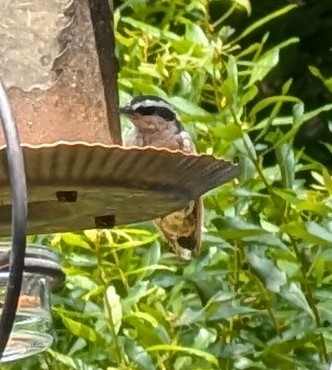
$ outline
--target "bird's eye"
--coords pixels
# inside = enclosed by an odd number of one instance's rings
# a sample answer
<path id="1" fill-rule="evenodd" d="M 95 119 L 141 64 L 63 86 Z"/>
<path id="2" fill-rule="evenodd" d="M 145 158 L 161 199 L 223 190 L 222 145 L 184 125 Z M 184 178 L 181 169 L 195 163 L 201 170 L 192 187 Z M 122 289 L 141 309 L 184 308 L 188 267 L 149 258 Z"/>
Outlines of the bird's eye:
<path id="1" fill-rule="evenodd" d="M 136 108 L 135 112 L 143 116 L 155 115 L 156 113 L 156 111 L 155 107 L 145 107 L 144 106 Z"/>
<path id="2" fill-rule="evenodd" d="M 175 113 L 171 110 L 165 107 L 161 107 L 152 106 L 148 107 L 138 107 L 136 110 L 137 113 L 143 116 L 149 116 L 153 115 L 154 116 L 158 116 L 168 121 L 172 121 L 176 119 Z"/>

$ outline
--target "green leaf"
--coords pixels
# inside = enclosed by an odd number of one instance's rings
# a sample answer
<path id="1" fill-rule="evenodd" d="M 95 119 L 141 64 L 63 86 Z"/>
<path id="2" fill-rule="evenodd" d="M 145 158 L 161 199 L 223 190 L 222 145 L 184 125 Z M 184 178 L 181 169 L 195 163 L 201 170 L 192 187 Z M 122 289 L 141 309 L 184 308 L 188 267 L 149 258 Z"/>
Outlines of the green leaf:
<path id="1" fill-rule="evenodd" d="M 69 318 L 62 314 L 60 314 L 62 321 L 65 326 L 70 332 L 76 336 L 84 339 L 90 342 L 96 342 L 97 340 L 97 334 L 93 329 L 86 325 L 78 321 Z"/>
<path id="2" fill-rule="evenodd" d="M 69 233 L 65 233 L 61 235 L 61 244 L 64 244 L 73 248 L 80 248 L 92 251 L 91 245 L 83 238 L 83 235 L 79 234 Z"/>
<path id="3" fill-rule="evenodd" d="M 250 246 L 262 246 L 260 247 L 267 246 L 277 248 L 279 248 L 287 252 L 290 252 L 286 244 L 277 236 L 271 233 L 267 233 L 269 234 L 251 236 L 245 237 L 243 240 Z"/>
<path id="4" fill-rule="evenodd" d="M 197 43 L 202 45 L 203 46 L 208 46 L 209 42 L 205 34 L 202 30 L 200 26 L 198 24 L 188 21 L 186 21 L 186 33 L 185 35 L 187 39 L 193 43 Z"/>
<path id="5" fill-rule="evenodd" d="M 295 222 L 289 222 L 288 224 L 282 225 L 282 229 L 291 235 L 298 238 L 305 240 L 310 243 L 327 246 L 330 247 L 332 242 L 332 233 L 327 229 L 314 222 L 309 222 L 302 224 Z"/>
<path id="6" fill-rule="evenodd" d="M 258 58 L 254 63 L 253 68 L 250 75 L 250 79 L 248 83 L 245 88 L 247 88 L 254 84 L 255 82 L 260 81 L 278 64 L 279 60 L 279 56 L 280 50 L 292 44 L 299 42 L 299 38 L 291 38 L 287 40 L 272 48 Z"/>
<path id="7" fill-rule="evenodd" d="M 109 286 L 106 291 L 106 311 L 110 321 L 111 321 L 113 329 L 114 329 L 114 334 L 118 334 L 119 331 L 122 323 L 122 308 L 120 300 L 120 296 L 116 293 L 115 289 L 113 286 Z"/>
<path id="8" fill-rule="evenodd" d="M 280 168 L 283 185 L 284 189 L 291 189 L 294 187 L 295 175 L 295 159 L 293 151 L 291 145 L 285 143 L 275 148 L 277 162 Z"/>
<path id="9" fill-rule="evenodd" d="M 190 115 L 201 116 L 205 116 L 210 114 L 204 110 L 197 105 L 181 97 L 175 96 L 177 97 L 172 97 L 168 100 L 181 112 L 183 112 Z"/>
<path id="10" fill-rule="evenodd" d="M 236 61 L 235 57 L 231 55 L 228 60 L 225 66 L 227 70 L 227 77 L 224 81 L 220 89 L 222 94 L 226 97 L 227 100 L 229 105 L 237 104 L 238 98 L 238 73 Z"/>
<path id="11" fill-rule="evenodd" d="M 249 0 L 231 0 L 233 1 L 237 4 L 245 9 L 248 15 L 251 15 L 251 5 Z"/>
<path id="12" fill-rule="evenodd" d="M 294 9 L 298 6 L 294 4 L 281 8 L 280 10 L 275 11 L 264 17 L 255 22 L 245 29 L 243 33 L 232 41 L 233 44 L 237 43 L 237 42 L 250 34 L 256 30 L 260 28 L 265 24 L 276 18 L 280 17 L 284 15 Z"/>
<path id="13" fill-rule="evenodd" d="M 321 318 L 323 321 L 328 321 L 331 325 L 332 321 L 332 303 L 331 299 L 332 297 L 329 298 L 329 299 L 323 302 L 319 302 L 317 305 L 318 310 Z"/>
<path id="14" fill-rule="evenodd" d="M 324 112 L 328 112 L 332 110 L 332 104 L 327 104 L 310 111 L 306 112 L 303 116 L 302 120 L 304 121 L 308 121 L 315 117 Z M 294 116 L 285 116 L 283 117 L 277 117 L 273 122 L 273 126 L 279 126 L 288 125 L 292 124 L 294 120 Z M 265 118 L 267 119 L 263 119 L 260 123 L 255 126 L 254 130 L 260 130 L 266 125 L 269 120 L 269 118 Z"/>
<path id="15" fill-rule="evenodd" d="M 66 284 L 69 289 L 74 289 L 79 287 L 79 288 L 87 291 L 91 291 L 96 289 L 98 288 L 98 284 L 89 277 L 85 276 L 75 275 L 71 275 L 73 276 L 68 276 L 66 279 Z"/>
<path id="16" fill-rule="evenodd" d="M 133 78 L 131 79 L 126 81 L 127 85 L 129 82 L 131 87 L 136 93 L 137 94 L 147 94 L 154 95 L 162 97 L 166 97 L 166 95 L 164 91 L 159 87 L 157 85 L 153 85 L 145 82 L 140 79 Z M 123 84 L 123 80 L 119 78 L 118 82 L 119 84 Z"/>
<path id="17" fill-rule="evenodd" d="M 209 308 L 207 312 L 207 322 L 218 322 L 221 320 L 226 320 L 235 319 L 241 317 L 248 317 L 257 313 L 257 310 L 249 306 L 242 304 L 238 301 L 233 300 L 233 301 L 223 303 L 223 304 Z"/>
<path id="18" fill-rule="evenodd" d="M 137 275 L 143 276 L 150 272 L 152 272 L 157 270 L 161 270 L 176 271 L 176 268 L 163 265 L 150 265 L 148 266 L 142 267 L 135 270 L 132 270 L 126 273 L 126 276 L 138 274 Z"/>
<path id="19" fill-rule="evenodd" d="M 144 256 L 142 260 L 142 266 L 148 268 L 151 272 L 151 273 L 147 270 L 141 275 L 142 279 L 144 276 L 148 276 L 157 269 L 154 269 L 150 270 L 149 267 L 152 266 L 161 266 L 156 263 L 159 261 L 161 253 L 160 247 L 160 243 L 158 241 L 154 241 L 149 248 L 147 252 Z"/>
<path id="20" fill-rule="evenodd" d="M 121 21 L 130 25 L 142 31 L 147 35 L 150 35 L 155 38 L 159 39 L 164 38 L 170 40 L 180 40 L 180 36 L 172 32 L 161 30 L 158 28 L 130 17 L 123 17 L 122 16 Z"/>
<path id="21" fill-rule="evenodd" d="M 248 88 L 255 83 L 255 82 L 260 81 L 271 71 L 271 69 L 277 65 L 279 61 L 279 49 L 273 49 L 270 50 L 261 56 L 254 64 L 253 68 L 251 72 L 250 79 L 248 83 L 244 88 Z"/>
<path id="22" fill-rule="evenodd" d="M 308 222 L 304 225 L 306 225 L 306 228 L 309 234 L 315 237 L 317 237 L 321 240 L 327 243 L 329 243 L 330 247 L 332 244 L 332 232 L 326 228 L 314 222 Z"/>
<path id="23" fill-rule="evenodd" d="M 147 348 L 147 352 L 152 352 L 156 351 L 161 352 L 167 351 L 174 352 L 182 352 L 197 356 L 202 358 L 208 362 L 216 366 L 220 366 L 219 365 L 217 358 L 213 355 L 207 352 L 188 347 L 184 347 L 173 345 L 154 345 L 156 346 L 151 346 Z"/>
<path id="24" fill-rule="evenodd" d="M 239 218 L 231 218 L 226 217 L 222 218 L 219 218 L 212 220 L 213 223 L 222 237 L 226 239 L 241 239 L 245 237 L 252 236 L 262 235 L 267 233 L 265 230 L 258 226 L 247 222 Z"/>
<path id="25" fill-rule="evenodd" d="M 297 103 L 301 101 L 297 98 L 292 96 L 284 96 L 280 95 L 282 96 L 273 96 L 260 100 L 251 110 L 249 115 L 254 117 L 257 113 L 271 105 L 277 103 L 286 102 L 293 103 Z"/>
<path id="26" fill-rule="evenodd" d="M 266 367 L 262 361 L 252 361 L 251 359 L 243 357 L 236 359 L 236 361 L 234 363 L 235 368 L 240 370 L 247 369 L 251 369 L 253 368 L 259 370 L 270 370 L 270 368 Z"/>
<path id="27" fill-rule="evenodd" d="M 134 286 L 130 288 L 128 292 L 126 297 L 122 300 L 122 305 L 123 313 L 127 315 L 130 311 L 133 305 L 139 301 L 146 293 L 148 286 L 149 282 L 147 281 L 138 281 Z"/>
<path id="28" fill-rule="evenodd" d="M 150 324 L 154 327 L 157 328 L 159 325 L 158 321 L 151 315 L 145 312 L 132 312 L 132 313 L 127 315 L 126 318 L 127 319 L 132 317 L 142 319 L 146 321 L 146 322 Z"/>
<path id="29" fill-rule="evenodd" d="M 261 257 L 254 252 L 248 252 L 246 255 L 248 262 L 253 270 L 264 284 L 269 290 L 275 293 L 280 293 L 282 286 L 286 285 L 287 279 L 286 274 L 277 267 L 273 261 L 264 257 Z"/>
<path id="30" fill-rule="evenodd" d="M 332 92 L 332 77 L 328 78 L 323 77 L 321 73 L 317 67 L 313 66 L 308 66 L 308 67 L 310 71 L 313 75 L 321 80 L 330 92 Z"/>
<path id="31" fill-rule="evenodd" d="M 286 285 L 282 287 L 280 294 L 282 297 L 290 303 L 306 312 L 314 319 L 314 315 L 308 303 L 304 294 L 297 283 L 291 282 L 291 283 Z"/>
<path id="32" fill-rule="evenodd" d="M 231 124 L 224 125 L 220 125 L 217 127 L 211 129 L 212 133 L 217 137 L 219 137 L 223 139 L 224 140 L 235 140 L 239 138 L 242 138 L 243 133 L 240 126 L 239 125 L 230 123 Z"/>
<path id="33" fill-rule="evenodd" d="M 215 342 L 217 338 L 217 334 L 216 330 L 212 329 L 200 328 L 195 338 L 193 346 L 194 348 L 203 350 L 203 349 L 207 348 L 210 344 Z"/>
<path id="34" fill-rule="evenodd" d="M 133 340 L 127 339 L 125 342 L 125 348 L 126 352 L 134 363 L 138 365 L 140 370 L 155 370 L 156 368 L 151 357 L 147 351 L 135 341 Z"/>
<path id="35" fill-rule="evenodd" d="M 98 367 L 92 366 L 88 364 L 82 360 L 77 358 L 72 358 L 71 356 L 67 356 L 65 355 L 52 350 L 53 349 L 48 349 L 47 352 L 49 354 L 54 358 L 55 362 L 58 362 L 64 365 L 68 366 L 68 368 L 76 370 L 102 370 L 102 369 Z"/>
<path id="36" fill-rule="evenodd" d="M 156 327 L 152 326 L 151 323 L 141 319 L 140 317 L 133 315 L 129 315 L 124 318 L 124 320 L 128 326 L 134 328 L 141 343 L 144 347 L 149 346 L 156 344 L 160 344 L 169 343 L 170 341 L 169 335 L 163 326 L 159 325 Z"/>
<path id="37" fill-rule="evenodd" d="M 174 363 L 174 370 L 182 370 L 187 368 L 190 369 L 193 361 L 192 357 L 188 356 L 181 356 L 177 357 Z"/>
<path id="38" fill-rule="evenodd" d="M 259 92 L 259 90 L 256 85 L 251 85 L 247 91 L 241 96 L 240 97 L 240 101 L 242 106 L 245 106 L 250 102 L 255 99 Z"/>

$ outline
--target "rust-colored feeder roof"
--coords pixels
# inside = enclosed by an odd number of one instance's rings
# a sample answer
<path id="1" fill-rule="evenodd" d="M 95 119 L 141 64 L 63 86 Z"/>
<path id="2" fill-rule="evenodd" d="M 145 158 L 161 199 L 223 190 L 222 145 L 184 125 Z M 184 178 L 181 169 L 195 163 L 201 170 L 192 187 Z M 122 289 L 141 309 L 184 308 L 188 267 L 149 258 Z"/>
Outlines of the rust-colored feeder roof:
<path id="1" fill-rule="evenodd" d="M 7 89 L 19 129 L 22 142 L 32 144 L 52 143 L 60 140 L 73 141 L 99 142 L 105 144 L 120 143 L 120 128 L 117 110 L 116 63 L 114 53 L 114 38 L 110 26 L 111 12 L 108 6 L 108 0 L 36 0 L 32 1 L 16 0 L 0 0 L 0 75 Z M 0 139 L 3 143 L 2 133 Z"/>
<path id="2" fill-rule="evenodd" d="M 105 227 L 151 219 L 167 214 L 184 206 L 188 200 L 199 197 L 207 191 L 237 176 L 237 168 L 229 163 L 207 156 L 186 155 L 180 152 L 154 148 L 121 148 L 121 136 L 117 106 L 116 63 L 114 55 L 114 38 L 110 26 L 111 12 L 107 0 L 36 0 L 32 2 L 0 0 L 0 75 L 6 85 L 23 144 L 28 186 L 28 232 L 32 234 Z M 0 140 L 0 235 L 10 235 L 10 192 L 3 136 L 1 132 Z"/>

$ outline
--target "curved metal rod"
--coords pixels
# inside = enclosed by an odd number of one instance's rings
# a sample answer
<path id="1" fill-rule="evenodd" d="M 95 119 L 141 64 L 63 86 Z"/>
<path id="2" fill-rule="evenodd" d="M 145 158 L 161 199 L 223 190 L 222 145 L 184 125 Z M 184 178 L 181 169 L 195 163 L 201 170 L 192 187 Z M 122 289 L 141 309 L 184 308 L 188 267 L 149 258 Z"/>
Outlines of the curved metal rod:
<path id="1" fill-rule="evenodd" d="M 0 360 L 2 356 L 7 344 L 14 322 L 21 289 L 26 243 L 26 228 L 27 206 L 27 190 L 23 154 L 20 144 L 19 133 L 12 114 L 8 98 L 3 84 L 0 78 L 0 120 L 7 146 L 6 150 L 11 190 L 12 205 L 11 222 L 12 245 L 10 255 L 10 268 L 5 299 L 0 322 Z"/>

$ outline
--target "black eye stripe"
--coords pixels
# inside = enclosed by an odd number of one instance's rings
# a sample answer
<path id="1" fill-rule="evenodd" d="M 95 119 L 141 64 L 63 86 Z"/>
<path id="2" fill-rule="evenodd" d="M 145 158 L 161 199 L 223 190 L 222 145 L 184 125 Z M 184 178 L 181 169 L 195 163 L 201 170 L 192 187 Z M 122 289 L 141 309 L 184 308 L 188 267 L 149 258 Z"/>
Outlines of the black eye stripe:
<path id="1" fill-rule="evenodd" d="M 176 119 L 176 116 L 174 112 L 169 109 L 165 107 L 153 107 L 155 106 L 145 107 L 141 106 L 136 109 L 135 112 L 144 116 L 153 115 L 159 116 L 168 121 L 172 121 Z"/>

